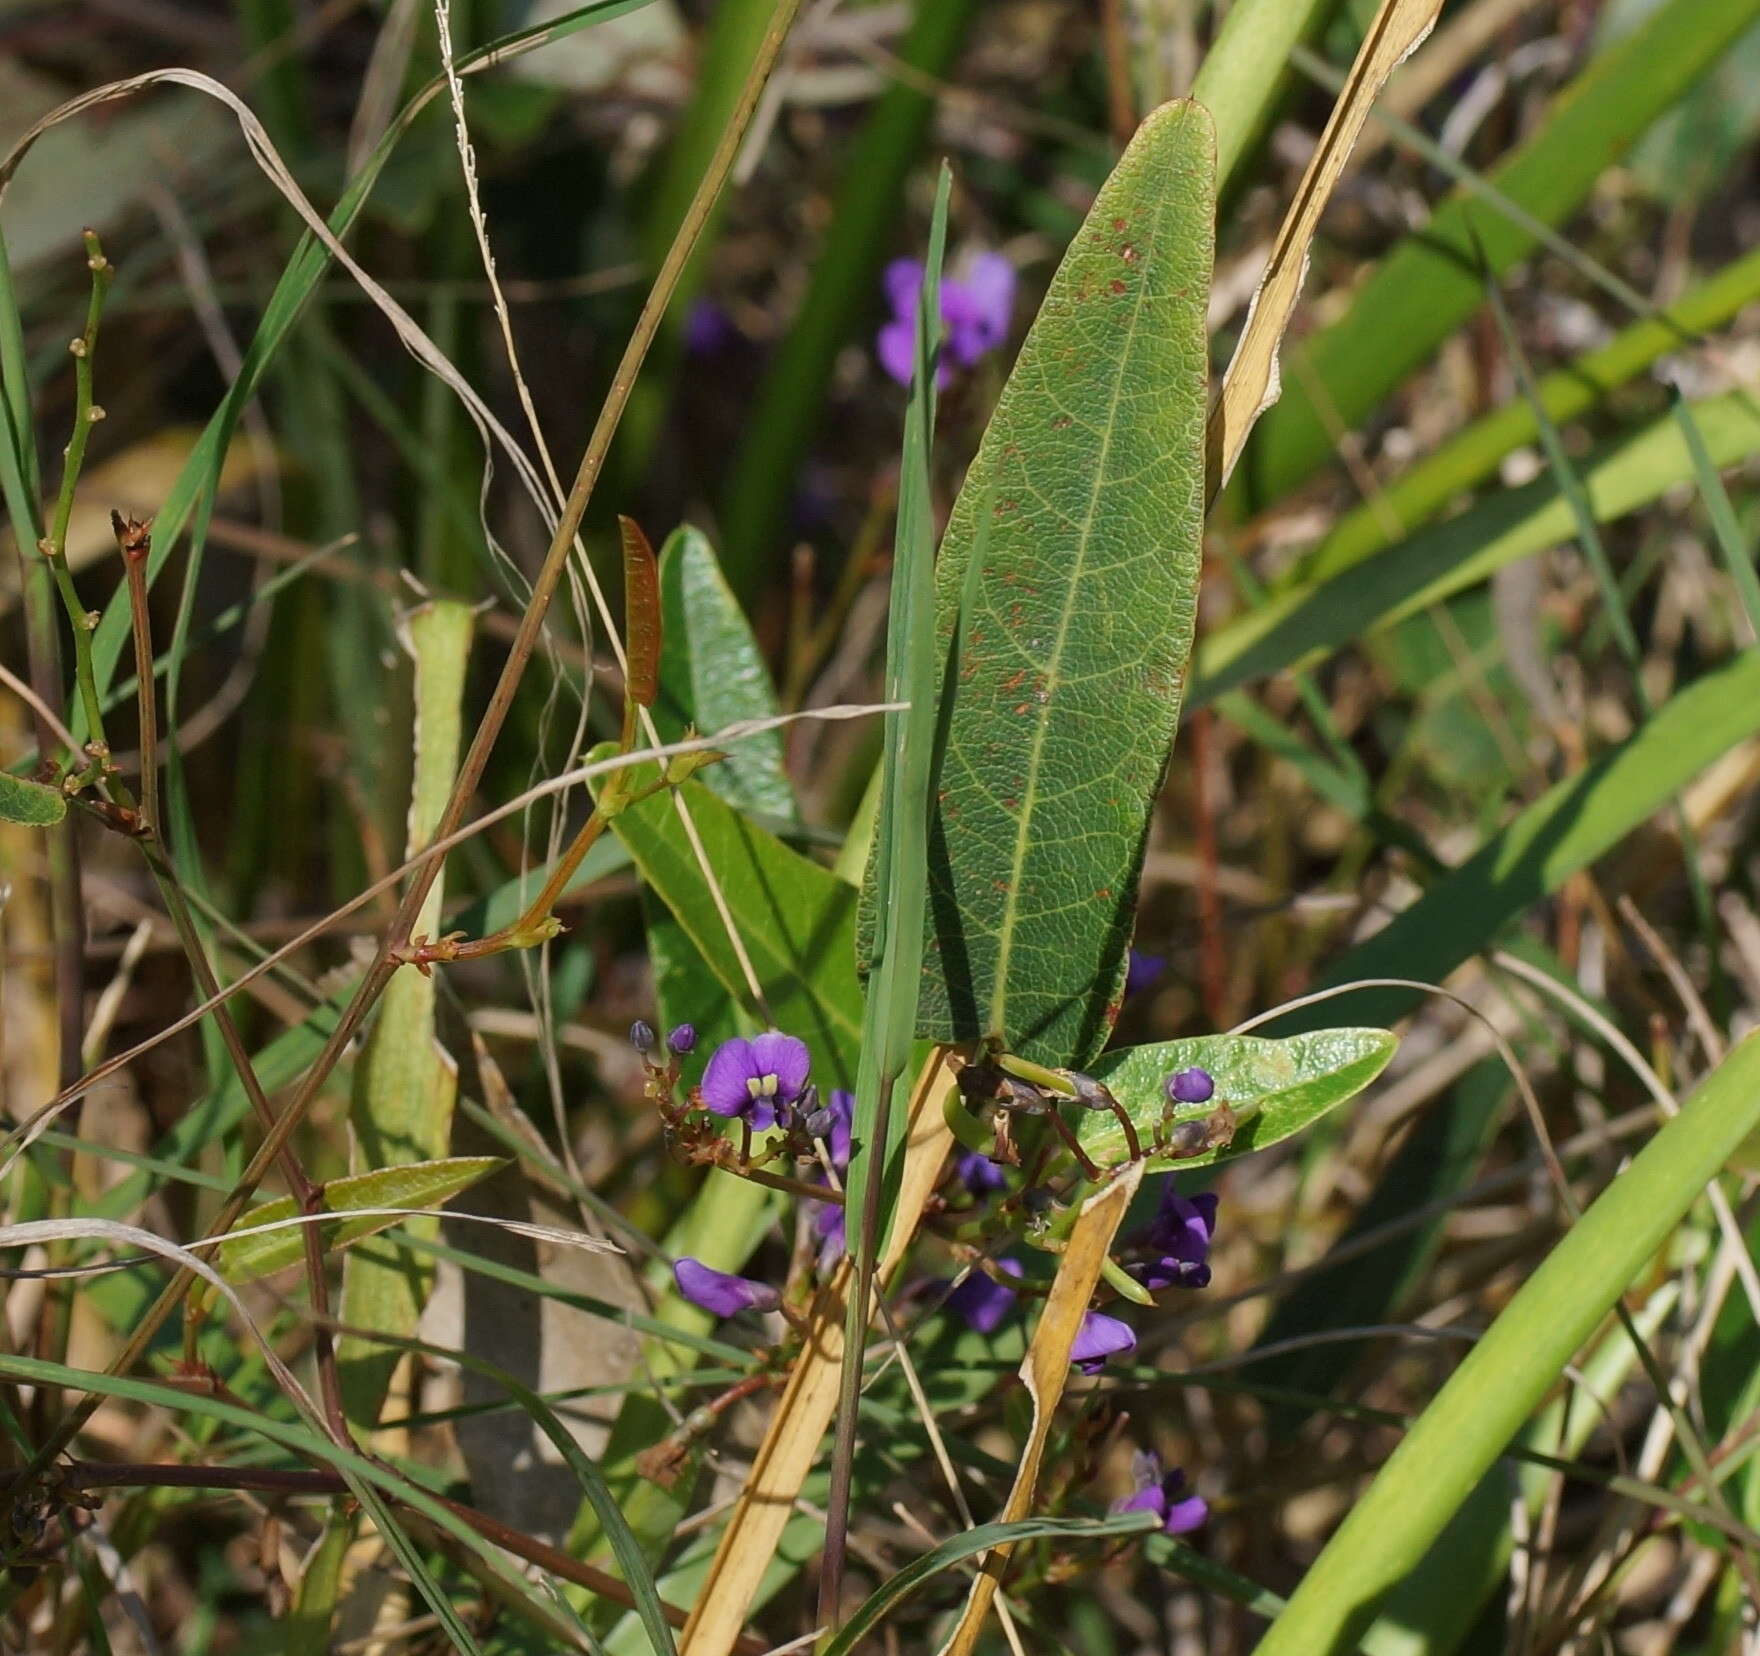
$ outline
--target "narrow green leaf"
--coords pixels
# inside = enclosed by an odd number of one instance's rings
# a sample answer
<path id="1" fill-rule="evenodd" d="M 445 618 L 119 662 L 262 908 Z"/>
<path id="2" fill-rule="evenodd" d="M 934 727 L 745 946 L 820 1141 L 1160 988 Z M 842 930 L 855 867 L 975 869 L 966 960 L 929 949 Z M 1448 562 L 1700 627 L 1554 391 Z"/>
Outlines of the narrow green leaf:
<path id="1" fill-rule="evenodd" d="M 1123 1105 L 1146 1148 L 1164 1121 L 1202 1120 L 1222 1103 L 1243 1118 L 1231 1142 L 1185 1159 L 1150 1156 L 1147 1170 L 1190 1169 L 1234 1159 L 1291 1137 L 1362 1091 L 1381 1073 L 1397 1048 L 1397 1037 L 1381 1029 L 1339 1028 L 1278 1040 L 1254 1036 L 1212 1035 L 1120 1050 L 1101 1059 L 1091 1071 Z M 1085 1111 L 1077 1133 L 1085 1151 L 1102 1168 L 1126 1161 L 1129 1147 L 1120 1123 L 1109 1111 Z M 1209 1072 L 1217 1085 L 1214 1100 L 1201 1105 L 1170 1106 L 1162 1085 L 1171 1073 L 1194 1065 Z"/>
<path id="2" fill-rule="evenodd" d="M 1555 1479 L 1550 1467 L 1531 1461 L 1494 1467 L 1476 1485 L 1412 1573 L 1397 1588 L 1359 1646 L 1366 1656 L 1450 1656 L 1465 1646 L 1483 1608 L 1504 1583 L 1516 1543 L 1511 1526 L 1512 1488 L 1535 1521 Z M 1525 1425 L 1514 1448 L 1567 1460 L 1580 1456 L 1603 1421 L 1607 1400 L 1617 1397 L 1638 1366 L 1638 1354 L 1625 1327 L 1608 1328 L 1590 1357 L 1574 1367 L 1571 1386 Z M 1633 1317 L 1642 1338 L 1654 1339 L 1679 1301 L 1680 1285 L 1668 1281 Z"/>
<path id="3" fill-rule="evenodd" d="M 808 289 L 759 389 L 731 470 L 721 517 L 729 578 L 742 596 L 751 597 L 770 567 L 804 458 L 819 435 L 836 361 L 858 323 L 875 304 L 880 270 L 898 232 L 903 190 L 937 104 L 930 88 L 947 78 L 978 10 L 977 0 L 916 0 L 910 25 L 893 47 L 898 63 L 914 73 L 892 77 L 849 147 L 830 220 L 812 263 Z"/>
<path id="4" fill-rule="evenodd" d="M 0 820 L 31 827 L 49 827 L 61 822 L 65 818 L 67 808 L 65 795 L 58 789 L 0 771 Z"/>
<path id="5" fill-rule="evenodd" d="M 1391 975 L 1439 983 L 1530 906 L 1611 849 L 1649 817 L 1669 806 L 1692 778 L 1735 744 L 1760 730 L 1760 655 L 1749 651 L 1679 691 L 1633 737 L 1550 790 L 1392 922 L 1341 958 L 1321 981 L 1324 987 Z M 1408 1012 L 1420 997 L 1416 990 L 1365 988 L 1345 1002 L 1353 1015 L 1391 1023 Z M 1325 1002 L 1282 1018 L 1275 1027 L 1285 1031 L 1307 1027 L 1336 1013 L 1338 1003 Z"/>
<path id="6" fill-rule="evenodd" d="M 664 628 L 659 700 L 653 713 L 663 740 L 677 740 L 689 725 L 708 735 L 736 722 L 773 717 L 779 709 L 768 666 L 705 534 L 685 524 L 668 536 L 659 559 Z M 725 760 L 702 773 L 705 785 L 738 809 L 790 823 L 797 821 L 796 800 L 784 769 L 782 732 L 778 729 L 746 738 L 731 747 Z"/>
<path id="7" fill-rule="evenodd" d="M 1337 8 L 1337 0 L 1239 0 L 1228 9 L 1192 83 L 1191 96 L 1211 112 L 1216 131 L 1216 194 L 1226 197 L 1237 169 L 1267 125 L 1290 74 L 1289 53 L 1298 42 L 1311 36 Z"/>
<path id="8" fill-rule="evenodd" d="M 1152 1513 L 1124 1513 L 1101 1519 L 1063 1518 L 1033 1518 L 1016 1522 L 983 1524 L 949 1539 L 900 1570 L 865 1601 L 824 1648 L 822 1656 L 850 1656 L 890 1612 L 943 1571 L 996 1546 L 1035 1540 L 1100 1540 L 1145 1533 L 1158 1527 L 1158 1521 Z"/>
<path id="9" fill-rule="evenodd" d="M 1231 688 L 1289 667 L 1306 666 L 1372 630 L 1387 627 L 1487 578 L 1500 567 L 1571 538 L 1573 514 L 1555 478 L 1548 474 L 1519 489 L 1503 491 L 1460 515 L 1327 577 L 1275 594 L 1266 604 L 1206 636 L 1197 647 L 1194 704 L 1205 704 Z M 1608 521 L 1656 500 L 1666 489 L 1695 477 L 1695 465 L 1676 418 L 1666 415 L 1638 433 L 1602 447 L 1579 468 L 1596 520 Z M 1693 416 L 1713 464 L 1725 467 L 1760 449 L 1760 410 L 1746 393 L 1737 392 L 1696 403 Z"/>
<path id="10" fill-rule="evenodd" d="M 1204 317 L 1212 248 L 1212 137 L 1207 112 L 1187 101 L 1166 106 L 1147 119 L 1100 194 L 1052 282 L 948 523 L 938 567 L 938 632 L 948 646 L 970 565 L 975 604 L 966 619 L 930 848 L 932 930 L 924 978 L 920 1034 L 954 1041 L 998 1034 L 1013 1051 L 1054 1064 L 1085 1063 L 1101 1046 L 1116 1014 L 1149 810 L 1169 758 L 1191 639 L 1199 568 L 1207 348 Z"/>
<path id="11" fill-rule="evenodd" d="M 324 1189 L 324 1212 L 340 1216 L 337 1223 L 324 1225 L 326 1251 L 338 1250 L 400 1222 L 398 1217 L 367 1213 L 351 1219 L 346 1216 L 357 1208 L 433 1208 L 507 1164 L 498 1157 L 458 1157 L 349 1175 L 328 1182 Z M 242 1282 L 273 1272 L 299 1261 L 303 1246 L 299 1226 L 224 1242 L 216 1251 L 216 1267 L 229 1281 Z M 241 1229 L 293 1218 L 298 1210 L 292 1197 L 274 1199 L 248 1210 L 238 1223 Z"/>
<path id="12" fill-rule="evenodd" d="M 1493 476 L 1501 459 L 1536 436 L 1535 409 L 1523 399 L 1512 399 L 1473 422 L 1385 485 L 1374 498 L 1341 517 L 1317 547 L 1297 560 L 1277 587 L 1306 585 L 1369 557 L 1437 515 L 1465 491 Z M 1606 401 L 1610 395 L 1696 332 L 1720 326 L 1760 294 L 1760 249 L 1756 249 L 1685 293 L 1661 317 L 1641 319 L 1597 349 L 1544 376 L 1538 384 L 1539 403 L 1553 420 L 1564 424 Z"/>
<path id="13" fill-rule="evenodd" d="M 808 1042 L 821 1085 L 853 1086 L 862 1031 L 862 995 L 855 975 L 854 924 L 858 892 L 827 870 L 783 845 L 695 780 L 676 789 L 689 808 L 769 1008 L 769 1016 L 754 1002 L 722 919 L 668 790 L 623 809 L 612 824 L 650 889 L 664 902 L 718 980 L 760 1026 L 769 1021 Z M 630 784 L 639 790 L 654 778 L 652 767 L 634 767 Z M 605 758 L 613 751 L 608 744 L 588 757 Z"/>
<path id="14" fill-rule="evenodd" d="M 333 1647 L 332 1630 L 341 1588 L 343 1563 L 356 1531 L 356 1518 L 345 1502 L 334 1503 L 319 1538 L 308 1557 L 295 1600 L 287 1615 L 284 1656 L 326 1656 Z"/>
<path id="15" fill-rule="evenodd" d="M 1673 411 L 1681 427 L 1697 484 L 1711 522 L 1726 569 L 1737 592 L 1753 634 L 1760 639 L 1760 576 L 1756 575 L 1752 551 L 1736 517 L 1730 497 L 1688 403 L 1677 393 L 1672 400 Z"/>
<path id="16" fill-rule="evenodd" d="M 374 1026 L 356 1066 L 350 1116 L 360 1169 L 391 1169 L 444 1157 L 449 1150 L 457 1091 L 456 1065 L 436 1040 L 436 982 L 428 975 L 405 969 L 386 988 Z M 475 616 L 471 606 L 445 601 L 425 605 L 408 618 L 403 637 L 414 664 L 414 760 L 405 855 L 418 854 L 431 840 L 452 786 L 462 734 L 462 700 Z M 432 1283 L 432 1270 L 402 1249 L 350 1256 L 343 1273 L 341 1317 L 348 1325 L 396 1334 L 414 1333 Z M 350 1417 L 365 1429 L 375 1425 L 397 1358 L 380 1346 L 345 1335 L 337 1348 L 343 1395 Z M 416 935 L 437 931 L 443 900 L 443 877 L 436 876 L 414 928 Z M 414 1226 L 432 1232 L 433 1221 Z"/>
<path id="17" fill-rule="evenodd" d="M 1405 1437 L 1365 1494 L 1360 1495 L 1261 1643 L 1256 1656 L 1345 1656 L 1391 1591 L 1407 1576 L 1587 1339 L 1724 1165 L 1744 1135 L 1760 1123 L 1760 1039 L 1750 1037 L 1735 1049 L 1574 1225 L 1519 1290 Z"/>
<path id="18" fill-rule="evenodd" d="M 1263 504 L 1281 497 L 1327 459 L 1333 449 L 1332 429 L 1355 426 L 1479 306 L 1483 293 L 1468 220 L 1473 197 L 1457 188 L 1418 231 L 1399 246 L 1358 290 L 1349 313 L 1306 343 L 1304 374 L 1286 373 L 1285 395 L 1260 424 L 1238 470 L 1254 501 Z M 1557 98 L 1545 126 L 1489 175 L 1502 192 L 1548 225 L 1559 225 L 1581 204 L 1591 187 L 1660 114 L 1705 72 L 1760 13 L 1760 0 L 1667 0 L 1637 31 L 1603 51 Z M 1500 275 L 1533 250 L 1534 238 L 1527 230 L 1480 210 L 1476 216 L 1490 269 Z M 1310 380 L 1324 393 L 1325 409 L 1306 388 Z"/>

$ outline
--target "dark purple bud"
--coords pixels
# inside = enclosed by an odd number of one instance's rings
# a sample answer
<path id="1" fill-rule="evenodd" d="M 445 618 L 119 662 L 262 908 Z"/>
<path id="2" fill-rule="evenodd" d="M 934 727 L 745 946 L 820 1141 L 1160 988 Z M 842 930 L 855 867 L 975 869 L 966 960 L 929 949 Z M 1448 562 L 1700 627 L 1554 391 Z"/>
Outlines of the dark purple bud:
<path id="1" fill-rule="evenodd" d="M 829 1108 L 822 1107 L 806 1117 L 805 1124 L 808 1134 L 815 1139 L 824 1139 L 831 1131 L 834 1124 L 834 1116 Z"/>
<path id="2" fill-rule="evenodd" d="M 655 1030 L 644 1020 L 638 1019 L 630 1026 L 629 1037 L 630 1044 L 637 1052 L 645 1056 L 653 1049 L 656 1039 Z"/>
<path id="3" fill-rule="evenodd" d="M 1199 1067 L 1194 1066 L 1177 1071 L 1168 1077 L 1165 1084 L 1166 1095 L 1171 1103 L 1187 1105 L 1209 1102 L 1215 1092 L 1215 1082 L 1209 1072 Z"/>
<path id="4" fill-rule="evenodd" d="M 1071 1071 L 1067 1073 L 1078 1103 L 1089 1109 L 1112 1109 L 1114 1101 L 1108 1089 L 1092 1077 L 1080 1072 Z"/>
<path id="5" fill-rule="evenodd" d="M 1132 1351 L 1137 1344 L 1134 1332 L 1124 1321 L 1090 1310 L 1085 1316 L 1070 1352 L 1072 1366 L 1089 1375 L 1099 1373 L 1109 1357 Z"/>
<path id="6" fill-rule="evenodd" d="M 767 1284 L 717 1270 L 687 1255 L 678 1260 L 673 1268 L 675 1281 L 682 1296 L 693 1304 L 720 1317 L 728 1317 L 745 1310 L 773 1311 L 780 1305 L 781 1297 L 776 1289 Z"/>
<path id="7" fill-rule="evenodd" d="M 675 1027 L 667 1037 L 667 1045 L 676 1056 L 684 1056 L 690 1054 L 696 1045 L 697 1034 L 693 1025 L 686 1023 Z"/>

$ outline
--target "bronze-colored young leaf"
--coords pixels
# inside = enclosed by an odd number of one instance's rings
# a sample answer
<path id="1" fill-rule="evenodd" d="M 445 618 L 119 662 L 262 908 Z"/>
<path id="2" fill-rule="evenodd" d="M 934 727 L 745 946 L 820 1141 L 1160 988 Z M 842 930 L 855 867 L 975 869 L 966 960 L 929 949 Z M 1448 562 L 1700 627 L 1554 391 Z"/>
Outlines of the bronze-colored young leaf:
<path id="1" fill-rule="evenodd" d="M 1173 740 L 1192 636 L 1200 557 L 1206 370 L 1205 312 L 1213 234 L 1213 138 L 1202 107 L 1180 101 L 1151 114 L 1108 180 L 1059 268 L 971 468 L 945 534 L 937 575 L 937 616 L 944 647 L 958 651 L 946 677 L 953 698 L 929 849 L 931 911 L 919 1027 L 926 1037 L 961 1041 L 997 1033 L 1013 1051 L 1053 1064 L 1086 1063 L 1100 1047 L 1115 1017 L 1149 813 Z"/>
<path id="2" fill-rule="evenodd" d="M 632 518 L 619 516 L 624 569 L 627 649 L 627 688 L 629 696 L 641 706 L 652 707 L 658 692 L 662 639 L 661 605 L 657 561 L 646 535 Z"/>

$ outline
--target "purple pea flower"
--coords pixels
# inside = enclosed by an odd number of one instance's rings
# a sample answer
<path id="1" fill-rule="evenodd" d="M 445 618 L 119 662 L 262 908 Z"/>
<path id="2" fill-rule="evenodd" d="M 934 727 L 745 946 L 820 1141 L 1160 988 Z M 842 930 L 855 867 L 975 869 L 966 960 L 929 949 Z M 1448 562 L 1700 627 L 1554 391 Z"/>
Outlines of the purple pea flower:
<path id="1" fill-rule="evenodd" d="M 971 1195 L 980 1198 L 1005 1188 L 1008 1176 L 1002 1166 L 981 1151 L 963 1150 L 955 1158 L 955 1174 Z"/>
<path id="2" fill-rule="evenodd" d="M 1209 1072 L 1199 1067 L 1193 1066 L 1178 1071 L 1167 1077 L 1163 1090 L 1170 1102 L 1176 1104 L 1195 1104 L 1207 1102 L 1215 1095 L 1215 1081 Z"/>
<path id="3" fill-rule="evenodd" d="M 978 1269 L 973 1269 L 948 1296 L 945 1308 L 961 1317 L 974 1332 L 987 1336 L 995 1332 L 1011 1311 L 1017 1298 L 1016 1293 Z M 1023 1269 L 1016 1259 L 1004 1257 L 995 1261 L 996 1268 L 1017 1279 L 1023 1275 Z"/>
<path id="4" fill-rule="evenodd" d="M 1214 1237 L 1218 1199 L 1213 1191 L 1187 1198 L 1177 1193 L 1175 1177 L 1168 1175 L 1163 1182 L 1157 1212 L 1136 1240 L 1150 1254 L 1149 1258 L 1128 1268 L 1131 1274 L 1150 1292 L 1169 1287 L 1201 1289 L 1212 1280 L 1208 1257 Z"/>
<path id="5" fill-rule="evenodd" d="M 1085 1316 L 1071 1349 L 1071 1364 L 1085 1374 L 1091 1375 L 1099 1373 L 1109 1357 L 1129 1352 L 1136 1347 L 1136 1336 L 1130 1326 L 1119 1319 L 1091 1310 Z"/>
<path id="6" fill-rule="evenodd" d="M 938 370 L 938 385 L 948 383 L 951 362 L 967 369 L 1005 341 L 1012 315 L 1015 283 L 1015 270 L 1004 255 L 990 251 L 973 258 L 963 279 L 944 278 L 939 289 L 947 352 Z M 889 264 L 882 280 L 893 316 L 878 332 L 875 352 L 885 373 L 908 388 L 914 372 L 916 315 L 925 271 L 921 260 L 899 259 Z"/>
<path id="7" fill-rule="evenodd" d="M 717 1270 L 689 1256 L 679 1258 L 672 1269 L 680 1294 L 693 1304 L 720 1317 L 728 1317 L 745 1310 L 774 1311 L 780 1304 L 780 1295 L 776 1289 L 767 1284 Z"/>
<path id="8" fill-rule="evenodd" d="M 754 1130 L 763 1131 L 776 1123 L 780 1111 L 796 1102 L 805 1088 L 811 1060 L 807 1047 L 797 1038 L 773 1030 L 749 1039 L 737 1036 L 721 1044 L 707 1064 L 699 1090 L 702 1105 L 719 1116 L 744 1118 Z"/>
<path id="9" fill-rule="evenodd" d="M 1133 947 L 1129 951 L 1124 993 L 1127 1000 L 1136 996 L 1151 988 L 1164 972 L 1168 963 L 1168 955 L 1143 952 Z"/>
<path id="10" fill-rule="evenodd" d="M 1202 1497 L 1188 1491 L 1183 1470 L 1164 1471 L 1158 1455 L 1151 1451 L 1133 1457 L 1134 1493 L 1114 1503 L 1111 1509 L 1114 1513 L 1152 1511 L 1161 1521 L 1162 1532 L 1170 1537 L 1187 1534 L 1201 1526 L 1208 1517 L 1208 1506 Z"/>

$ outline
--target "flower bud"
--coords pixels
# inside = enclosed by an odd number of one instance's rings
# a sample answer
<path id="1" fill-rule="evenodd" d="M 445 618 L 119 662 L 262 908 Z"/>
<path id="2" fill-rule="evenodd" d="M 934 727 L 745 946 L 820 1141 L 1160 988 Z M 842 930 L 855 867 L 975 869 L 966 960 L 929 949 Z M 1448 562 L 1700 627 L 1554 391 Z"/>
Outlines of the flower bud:
<path id="1" fill-rule="evenodd" d="M 1173 1104 L 1197 1104 L 1209 1101 L 1215 1093 L 1215 1082 L 1209 1072 L 1194 1065 L 1169 1075 L 1164 1085 L 1167 1098 Z"/>
<path id="2" fill-rule="evenodd" d="M 629 1039 L 631 1046 L 640 1054 L 645 1055 L 652 1051 L 656 1041 L 655 1030 L 644 1020 L 638 1019 L 630 1026 Z"/>
<path id="3" fill-rule="evenodd" d="M 685 1022 L 673 1029 L 667 1037 L 667 1045 L 674 1055 L 683 1056 L 692 1052 L 696 1044 L 697 1036 L 694 1026 Z"/>

